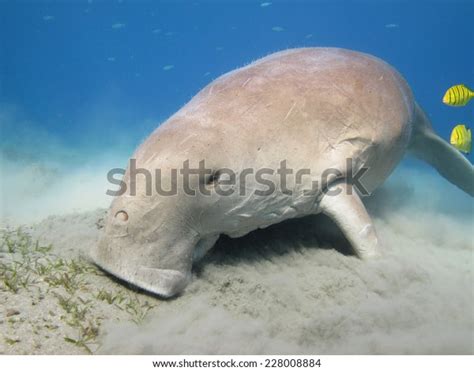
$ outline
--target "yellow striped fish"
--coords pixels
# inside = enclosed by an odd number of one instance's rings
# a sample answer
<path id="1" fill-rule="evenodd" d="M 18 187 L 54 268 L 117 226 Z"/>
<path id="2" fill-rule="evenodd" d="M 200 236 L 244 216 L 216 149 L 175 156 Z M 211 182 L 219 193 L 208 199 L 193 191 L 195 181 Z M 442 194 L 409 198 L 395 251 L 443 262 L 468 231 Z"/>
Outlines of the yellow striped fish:
<path id="1" fill-rule="evenodd" d="M 456 148 L 460 151 L 466 153 L 470 153 L 471 149 L 471 130 L 464 125 L 460 124 L 453 128 L 450 139 L 450 143 Z"/>
<path id="2" fill-rule="evenodd" d="M 474 92 L 468 87 L 463 84 L 459 84 L 451 87 L 447 90 L 443 98 L 443 103 L 452 106 L 465 106 L 470 100 L 474 96 Z"/>

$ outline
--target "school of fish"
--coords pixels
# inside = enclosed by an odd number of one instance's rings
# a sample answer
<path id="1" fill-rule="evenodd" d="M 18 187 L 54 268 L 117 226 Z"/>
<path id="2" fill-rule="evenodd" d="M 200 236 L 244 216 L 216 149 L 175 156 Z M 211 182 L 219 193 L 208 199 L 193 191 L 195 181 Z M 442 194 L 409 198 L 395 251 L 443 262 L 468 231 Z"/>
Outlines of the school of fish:
<path id="1" fill-rule="evenodd" d="M 463 84 L 458 84 L 449 88 L 444 95 L 442 101 L 447 105 L 457 107 L 465 106 L 474 96 L 474 92 L 470 88 Z M 450 142 L 455 148 L 464 153 L 469 154 L 472 146 L 471 131 L 465 124 L 458 124 L 453 128 L 451 133 Z"/>

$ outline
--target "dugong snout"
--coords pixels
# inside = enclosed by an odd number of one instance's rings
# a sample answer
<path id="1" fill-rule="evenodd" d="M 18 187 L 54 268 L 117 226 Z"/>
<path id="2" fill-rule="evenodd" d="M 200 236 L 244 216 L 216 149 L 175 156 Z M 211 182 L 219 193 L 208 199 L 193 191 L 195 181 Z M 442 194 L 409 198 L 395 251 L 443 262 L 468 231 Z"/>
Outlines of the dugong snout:
<path id="1" fill-rule="evenodd" d="M 97 245 L 93 245 L 90 255 L 95 264 L 107 272 L 122 280 L 132 284 L 151 293 L 167 298 L 174 296 L 181 292 L 191 280 L 191 274 L 193 251 L 198 241 L 199 236 L 193 231 L 186 228 L 177 216 L 155 212 L 156 207 L 133 207 L 138 200 L 127 197 L 115 199 L 113 206 L 107 216 L 104 228 L 104 232 Z"/>
<path id="2" fill-rule="evenodd" d="M 172 269 L 164 269 L 147 266 L 146 263 L 151 264 L 154 260 L 146 258 L 142 255 L 135 259 L 126 258 L 119 253 L 125 249 L 117 248 L 117 242 L 121 237 L 117 238 L 112 241 L 104 235 L 99 242 L 98 246 L 91 251 L 91 256 L 93 260 L 100 268 L 122 280 L 132 284 L 151 293 L 167 298 L 174 296 L 182 291 L 187 286 L 191 279 L 191 272 Z"/>

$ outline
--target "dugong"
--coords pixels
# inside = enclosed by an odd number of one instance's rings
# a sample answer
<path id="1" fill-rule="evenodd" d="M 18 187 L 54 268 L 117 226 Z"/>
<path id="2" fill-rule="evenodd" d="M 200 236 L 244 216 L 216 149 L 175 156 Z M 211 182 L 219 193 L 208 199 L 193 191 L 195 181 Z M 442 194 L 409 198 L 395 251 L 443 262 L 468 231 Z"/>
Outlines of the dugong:
<path id="1" fill-rule="evenodd" d="M 356 255 L 362 259 L 369 259 L 380 254 L 381 246 L 372 222 L 360 197 L 369 194 L 383 183 L 407 151 L 428 162 L 445 178 L 473 197 L 474 193 L 474 169 L 468 160 L 435 134 L 427 117 L 415 100 L 407 83 L 395 69 L 380 59 L 363 53 L 336 48 L 301 48 L 277 52 L 219 77 L 199 92 L 184 106 L 156 129 L 136 150 L 122 179 L 122 192 L 114 198 L 105 221 L 104 234 L 92 252 L 93 260 L 106 271 L 153 294 L 168 298 L 180 293 L 190 281 L 192 264 L 209 250 L 221 234 L 235 237 L 289 219 L 323 212 L 334 221 L 350 243 Z M 281 165 L 294 176 L 283 180 Z M 364 184 L 361 189 L 353 189 L 354 178 Z M 195 174 L 184 179 L 186 171 Z M 157 183 L 162 185 L 159 193 Z"/>

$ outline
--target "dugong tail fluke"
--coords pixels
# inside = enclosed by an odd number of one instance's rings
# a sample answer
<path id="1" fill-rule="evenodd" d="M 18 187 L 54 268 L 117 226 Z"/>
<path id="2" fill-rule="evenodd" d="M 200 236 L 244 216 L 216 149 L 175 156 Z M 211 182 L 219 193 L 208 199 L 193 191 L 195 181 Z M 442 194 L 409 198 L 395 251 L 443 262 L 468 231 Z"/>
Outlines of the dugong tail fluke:
<path id="1" fill-rule="evenodd" d="M 458 151 L 434 132 L 429 119 L 419 105 L 416 105 L 415 119 L 411 141 L 409 146 L 410 152 L 419 158 L 433 166 L 444 178 L 470 195 L 474 197 L 474 166 Z"/>

